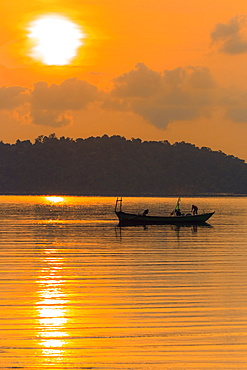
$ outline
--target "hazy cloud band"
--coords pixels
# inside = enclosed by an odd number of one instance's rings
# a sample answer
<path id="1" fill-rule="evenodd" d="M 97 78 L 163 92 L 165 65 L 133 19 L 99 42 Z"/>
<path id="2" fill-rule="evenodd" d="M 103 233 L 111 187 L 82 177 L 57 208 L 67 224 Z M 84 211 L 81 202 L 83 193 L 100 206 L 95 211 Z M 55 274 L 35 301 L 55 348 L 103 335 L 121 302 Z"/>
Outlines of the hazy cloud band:
<path id="1" fill-rule="evenodd" d="M 112 90 L 107 92 L 101 91 L 95 86 L 85 81 L 74 78 L 66 80 L 59 85 L 54 84 L 50 85 L 44 82 L 38 82 L 30 89 L 18 86 L 0 88 L 0 111 L 11 111 L 25 106 L 25 120 L 28 112 L 29 120 L 32 124 L 54 127 L 60 127 L 68 125 L 73 121 L 73 111 L 84 110 L 95 104 L 103 110 L 110 110 L 135 113 L 154 126 L 165 129 L 169 123 L 176 121 L 194 120 L 203 117 L 210 117 L 215 107 L 223 107 L 227 118 L 235 122 L 247 122 L 247 106 L 246 99 L 247 91 L 238 91 L 232 99 L 232 89 L 222 91 L 217 85 L 208 68 L 196 66 L 158 72 L 148 68 L 144 63 L 138 63 L 136 68 L 114 79 Z"/>

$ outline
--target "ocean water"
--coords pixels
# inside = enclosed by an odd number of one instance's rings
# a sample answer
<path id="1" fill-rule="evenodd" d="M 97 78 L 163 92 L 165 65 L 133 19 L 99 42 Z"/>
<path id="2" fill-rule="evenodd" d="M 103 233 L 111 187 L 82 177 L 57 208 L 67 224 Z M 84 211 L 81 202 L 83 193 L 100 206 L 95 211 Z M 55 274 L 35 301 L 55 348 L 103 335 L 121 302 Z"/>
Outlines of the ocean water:
<path id="1" fill-rule="evenodd" d="M 87 197 L 0 196 L 0 369 L 33 369 L 158 370 L 216 370 L 247 369 L 247 198 L 241 197 L 201 198 L 185 198 L 181 200 L 181 209 L 188 211 L 193 203 L 199 207 L 199 211 L 217 211 L 206 226 L 184 226 L 158 225 L 120 228 L 114 212 L 115 198 Z M 176 198 L 124 198 L 123 210 L 139 212 L 148 207 L 151 214 L 169 214 L 176 204 Z"/>

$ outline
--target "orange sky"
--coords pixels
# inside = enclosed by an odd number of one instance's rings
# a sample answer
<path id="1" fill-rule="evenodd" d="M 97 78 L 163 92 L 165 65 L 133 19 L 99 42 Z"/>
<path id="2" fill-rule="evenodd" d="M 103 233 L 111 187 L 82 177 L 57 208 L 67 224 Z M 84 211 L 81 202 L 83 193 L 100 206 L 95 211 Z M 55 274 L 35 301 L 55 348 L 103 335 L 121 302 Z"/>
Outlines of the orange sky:
<path id="1" fill-rule="evenodd" d="M 138 137 L 144 140 L 168 140 L 172 143 L 183 140 L 199 146 L 206 146 L 247 160 L 247 147 L 244 142 L 247 132 L 247 67 L 247 2 L 238 0 L 234 2 L 191 0 L 175 0 L 171 2 L 156 0 L 127 0 L 120 2 L 113 0 L 82 1 L 78 0 L 12 0 L 1 3 L 0 43 L 0 141 L 13 143 L 17 140 L 34 139 L 40 135 L 48 135 L 55 132 L 57 136 L 68 136 L 74 138 L 118 134 L 127 138 Z M 30 56 L 30 40 L 28 36 L 28 27 L 36 18 L 52 14 L 65 17 L 75 24 L 85 35 L 82 46 L 77 50 L 77 56 L 64 66 L 46 65 Z"/>

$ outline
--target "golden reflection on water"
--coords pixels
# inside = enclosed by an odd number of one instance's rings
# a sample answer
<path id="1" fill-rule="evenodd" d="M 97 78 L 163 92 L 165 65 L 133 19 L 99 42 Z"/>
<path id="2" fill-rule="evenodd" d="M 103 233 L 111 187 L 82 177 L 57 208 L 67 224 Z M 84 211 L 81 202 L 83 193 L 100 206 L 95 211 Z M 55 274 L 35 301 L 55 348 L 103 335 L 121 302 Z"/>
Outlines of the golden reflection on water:
<path id="1" fill-rule="evenodd" d="M 56 196 L 46 196 L 45 199 L 50 202 L 53 203 L 61 203 L 65 202 L 65 198 L 64 197 Z"/>
<path id="2" fill-rule="evenodd" d="M 246 220 L 247 200 L 229 199 L 197 199 L 196 204 L 206 210 L 217 210 L 210 227 L 186 227 L 164 226 L 125 228 L 116 228 L 117 220 L 113 212 L 115 198 L 77 197 L 61 197 L 66 201 L 50 202 L 45 196 L 35 197 L 1 197 L 1 239 L 0 300 L 2 311 L 0 317 L 1 331 L 0 348 L 1 356 L 0 367 L 5 369 L 16 368 L 43 370 L 59 369 L 158 370 L 247 370 L 247 320 L 246 316 L 247 298 L 247 256 L 246 247 L 247 233 Z M 169 198 L 125 198 L 124 210 L 134 211 L 149 208 L 153 214 L 166 212 L 172 209 L 176 200 Z M 182 201 L 183 209 L 188 209 L 194 200 L 187 198 Z"/>
<path id="3" fill-rule="evenodd" d="M 66 330 L 66 325 L 68 321 L 68 314 L 66 306 L 68 301 L 63 289 L 63 280 L 59 273 L 61 269 L 61 258 L 57 258 L 52 254 L 56 254 L 56 249 L 43 251 L 47 254 L 43 261 L 47 263 L 48 267 L 41 270 L 41 274 L 37 281 L 39 288 L 38 295 L 40 299 L 36 302 L 38 321 L 39 321 L 37 337 L 39 338 L 39 345 L 41 348 L 42 356 L 46 359 L 52 357 L 53 361 L 60 362 L 64 354 L 64 347 L 67 343 L 66 338 L 68 334 Z"/>

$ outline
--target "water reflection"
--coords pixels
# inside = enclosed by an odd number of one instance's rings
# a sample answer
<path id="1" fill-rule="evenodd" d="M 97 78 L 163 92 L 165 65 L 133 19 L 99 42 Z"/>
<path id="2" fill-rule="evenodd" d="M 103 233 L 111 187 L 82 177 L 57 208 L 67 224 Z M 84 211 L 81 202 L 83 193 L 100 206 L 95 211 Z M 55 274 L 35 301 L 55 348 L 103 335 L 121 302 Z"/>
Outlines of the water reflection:
<path id="1" fill-rule="evenodd" d="M 216 209 L 217 213 L 210 226 L 180 226 L 116 227 L 117 220 L 113 211 L 114 199 L 76 197 L 64 203 L 50 203 L 42 197 L 0 197 L 1 245 L 0 293 L 1 311 L 0 325 L 1 333 L 0 348 L 2 369 L 55 369 L 162 370 L 166 369 L 211 370 L 247 370 L 246 313 L 247 301 L 246 200 L 200 199 L 195 203 Z M 131 198 L 128 202 L 130 209 L 147 207 L 160 212 L 174 204 L 174 199 L 149 199 Z"/>
<path id="2" fill-rule="evenodd" d="M 47 267 L 43 268 L 37 281 L 39 289 L 38 293 L 40 300 L 36 303 L 37 313 L 39 323 L 37 335 L 39 339 L 39 346 L 41 347 L 42 357 L 53 357 L 53 360 L 59 361 L 64 355 L 64 347 L 67 343 L 66 339 L 68 336 L 66 329 L 66 325 L 68 321 L 68 314 L 66 306 L 68 301 L 64 289 L 62 276 L 59 274 L 62 268 L 61 263 L 61 258 L 56 257 L 56 249 L 50 249 L 44 251 L 46 255 L 44 259 L 44 264 L 47 264 Z"/>
<path id="3" fill-rule="evenodd" d="M 65 198 L 64 197 L 56 196 L 48 196 L 44 198 L 46 199 L 46 200 L 52 203 L 61 203 L 65 202 Z"/>
<path id="4" fill-rule="evenodd" d="M 186 229 L 190 229 L 193 232 L 198 232 L 199 228 L 213 228 L 211 227 L 213 226 L 208 223 L 205 223 L 201 224 L 192 224 L 176 225 L 171 225 L 171 230 L 179 231 L 188 228 Z"/>
<path id="5" fill-rule="evenodd" d="M 190 224 L 168 225 L 124 225 L 118 224 L 115 228 L 115 234 L 117 238 L 121 239 L 125 230 L 133 230 L 144 231 L 143 236 L 144 236 L 146 232 L 150 231 L 150 233 L 154 232 L 158 230 L 162 230 L 163 232 L 167 232 L 172 231 L 172 233 L 174 232 L 177 237 L 181 237 L 179 236 L 184 234 L 182 233 L 189 230 L 192 234 L 197 234 L 200 229 L 203 228 L 212 228 L 213 226 L 208 223 L 205 223 L 201 224 Z M 138 237 L 140 237 L 139 233 L 138 232 Z M 134 235 L 133 232 L 132 235 Z"/>

